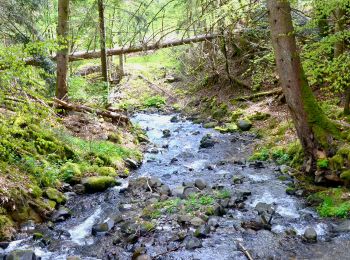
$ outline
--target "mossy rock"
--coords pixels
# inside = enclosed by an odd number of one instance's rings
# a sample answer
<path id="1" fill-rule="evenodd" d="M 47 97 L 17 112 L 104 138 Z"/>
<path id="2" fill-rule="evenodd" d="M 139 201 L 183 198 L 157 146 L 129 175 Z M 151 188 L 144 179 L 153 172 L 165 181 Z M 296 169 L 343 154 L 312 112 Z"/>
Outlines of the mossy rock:
<path id="1" fill-rule="evenodd" d="M 112 142 L 117 144 L 121 144 L 123 140 L 123 137 L 121 133 L 112 133 L 108 135 L 108 140 Z"/>
<path id="2" fill-rule="evenodd" d="M 64 204 L 66 201 L 67 200 L 64 194 L 60 192 L 56 189 L 52 188 L 47 188 L 44 193 L 46 197 L 50 200 L 54 201 L 59 204 Z"/>
<path id="3" fill-rule="evenodd" d="M 215 127 L 215 130 L 219 131 L 221 133 L 232 133 L 237 131 L 238 130 L 238 126 L 234 123 L 228 123 L 223 126 L 221 127 Z"/>
<path id="4" fill-rule="evenodd" d="M 33 239 L 35 240 L 39 240 L 43 238 L 45 236 L 41 233 L 37 232 L 33 234 Z"/>
<path id="5" fill-rule="evenodd" d="M 42 220 L 41 216 L 33 209 L 32 208 L 28 206 L 23 206 L 25 207 L 18 208 L 14 211 L 10 213 L 12 219 L 16 222 L 17 222 L 21 223 L 31 219 L 32 220 L 33 220 L 36 222 L 41 222 Z"/>
<path id="6" fill-rule="evenodd" d="M 47 202 L 48 206 L 52 209 L 56 209 L 55 208 L 57 204 L 55 201 L 51 200 L 47 200 Z"/>
<path id="7" fill-rule="evenodd" d="M 101 176 L 106 176 L 117 177 L 117 175 L 116 170 L 112 167 L 100 167 L 98 168 L 97 169 L 97 173 Z"/>
<path id="8" fill-rule="evenodd" d="M 12 237 L 15 231 L 14 226 L 12 220 L 8 217 L 4 215 L 0 215 L 0 241 L 6 241 L 11 240 Z"/>
<path id="9" fill-rule="evenodd" d="M 38 198 L 42 197 L 43 193 L 42 189 L 39 187 L 35 185 L 34 185 L 30 187 L 29 188 L 30 194 L 31 194 L 33 198 Z"/>
<path id="10" fill-rule="evenodd" d="M 114 177 L 107 176 L 96 176 L 92 177 L 88 177 L 83 179 L 82 182 L 87 192 L 92 193 L 96 192 L 100 192 L 104 191 L 109 188 L 117 185 L 118 184 Z"/>
<path id="11" fill-rule="evenodd" d="M 82 177 L 82 173 L 79 164 L 74 163 L 70 162 L 66 162 L 61 168 L 60 171 L 60 176 L 65 182 L 72 183 L 74 184 L 79 182 Z"/>
<path id="12" fill-rule="evenodd" d="M 216 127 L 218 123 L 216 122 L 210 122 L 206 123 L 202 126 L 205 128 L 212 128 Z"/>
<path id="13" fill-rule="evenodd" d="M 249 131 L 252 127 L 253 126 L 251 121 L 246 119 L 242 120 L 238 120 L 236 123 L 239 129 L 243 131 Z"/>
<path id="14" fill-rule="evenodd" d="M 271 115 L 267 113 L 257 112 L 257 113 L 252 115 L 247 118 L 250 120 L 258 121 L 262 121 L 266 120 L 271 117 Z"/>
<path id="15" fill-rule="evenodd" d="M 344 160 L 342 156 L 338 154 L 336 155 L 335 155 L 331 158 L 329 159 L 329 163 L 330 169 L 334 170 L 338 170 L 342 169 L 342 168 L 344 164 Z"/>
<path id="16" fill-rule="evenodd" d="M 345 170 L 347 171 L 343 171 L 340 176 L 340 178 L 346 181 L 350 181 L 350 170 Z"/>

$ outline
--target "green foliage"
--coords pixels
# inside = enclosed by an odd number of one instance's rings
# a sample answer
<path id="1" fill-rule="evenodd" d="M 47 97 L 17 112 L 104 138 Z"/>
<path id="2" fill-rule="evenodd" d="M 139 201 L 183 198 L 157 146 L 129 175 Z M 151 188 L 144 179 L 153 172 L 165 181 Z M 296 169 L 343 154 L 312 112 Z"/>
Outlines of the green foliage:
<path id="1" fill-rule="evenodd" d="M 317 162 L 317 166 L 321 169 L 327 169 L 329 166 L 329 160 L 327 159 L 319 159 Z"/>
<path id="2" fill-rule="evenodd" d="M 218 199 L 222 199 L 231 198 L 231 191 L 229 190 L 225 190 L 227 189 L 220 191 L 216 194 L 216 196 Z"/>
<path id="3" fill-rule="evenodd" d="M 13 234 L 14 234 L 14 226 L 12 220 L 7 217 L 7 216 L 0 214 L 0 240 L 3 241 L 9 240 L 11 239 Z"/>
<path id="4" fill-rule="evenodd" d="M 212 196 L 208 195 L 205 195 L 191 194 L 188 199 L 184 202 L 186 212 L 191 212 L 197 210 L 201 208 L 201 206 L 207 206 L 212 205 L 215 201 L 215 200 Z"/>
<path id="5" fill-rule="evenodd" d="M 73 100 L 96 105 L 103 106 L 107 104 L 108 94 L 108 85 L 103 82 L 89 82 L 86 78 L 79 76 L 72 76 L 69 80 L 69 97 Z"/>
<path id="6" fill-rule="evenodd" d="M 268 160 L 270 156 L 269 154 L 269 150 L 265 148 L 264 148 L 262 149 L 261 149 L 253 154 L 249 159 L 251 161 L 259 160 L 260 161 L 264 161 Z"/>
<path id="7" fill-rule="evenodd" d="M 348 190 L 340 188 L 329 188 L 329 189 L 310 195 L 308 198 L 309 201 L 314 201 L 319 203 L 317 209 L 319 213 L 322 217 L 339 217 L 344 218 L 348 216 L 350 211 L 350 202 L 344 198 L 344 194 L 348 194 Z"/>
<path id="8" fill-rule="evenodd" d="M 156 107 L 154 108 L 159 108 L 163 107 L 166 103 L 166 101 L 165 97 L 164 97 L 157 95 L 156 96 L 152 96 L 145 99 L 143 103 L 143 107 L 144 106 L 147 108 Z"/>

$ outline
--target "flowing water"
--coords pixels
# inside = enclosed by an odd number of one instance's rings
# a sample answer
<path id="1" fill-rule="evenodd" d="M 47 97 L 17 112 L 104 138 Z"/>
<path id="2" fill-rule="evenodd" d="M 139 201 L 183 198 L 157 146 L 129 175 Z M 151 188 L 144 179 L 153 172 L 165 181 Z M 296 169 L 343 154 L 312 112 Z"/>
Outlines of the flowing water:
<path id="1" fill-rule="evenodd" d="M 137 114 L 132 120 L 146 130 L 151 142 L 148 146 L 142 166 L 131 174 L 132 180 L 141 176 L 150 176 L 157 177 L 172 189 L 199 178 L 203 179 L 212 186 L 221 186 L 230 190 L 238 189 L 251 192 L 242 209 L 230 209 L 219 221 L 219 227 L 204 240 L 202 247 L 194 250 L 186 250 L 182 245 L 168 249 L 170 244 L 168 238 L 177 232 L 176 225 L 171 222 L 164 223 L 159 229 L 158 236 L 144 239 L 143 244 L 147 250 L 147 254 L 158 259 L 247 259 L 238 245 L 243 245 L 255 259 L 288 259 L 292 257 L 299 259 L 350 259 L 350 233 L 333 233 L 333 227 L 338 221 L 320 219 L 313 209 L 308 207 L 302 198 L 287 195 L 285 191 L 289 183 L 294 182 L 290 177 L 283 181 L 278 178 L 281 174 L 275 165 L 250 164 L 245 161 L 251 152 L 254 136 L 240 133 L 228 134 L 221 134 L 211 129 L 205 129 L 187 120 L 171 121 L 172 115 L 148 114 Z M 72 211 L 72 217 L 65 221 L 52 226 L 45 224 L 36 227 L 36 231 L 40 231 L 50 238 L 50 243 L 36 242 L 24 233 L 18 235 L 18 240 L 11 243 L 7 249 L 0 252 L 4 255 L 15 249 L 31 249 L 43 259 L 65 259 L 69 256 L 78 255 L 81 259 L 130 259 L 134 249 L 133 245 L 119 250 L 115 258 L 108 253 L 115 250 L 112 241 L 115 237 L 111 236 L 93 236 L 91 232 L 92 226 L 120 212 L 120 204 L 126 200 L 124 192 L 128 185 L 128 179 L 121 186 L 112 188 L 102 193 L 70 197 L 66 206 Z M 260 202 L 272 204 L 276 210 L 272 223 L 272 231 L 262 230 L 258 231 L 246 230 L 241 227 L 242 222 L 259 219 L 255 206 Z M 301 237 L 307 227 L 313 227 L 318 235 L 318 243 L 305 243 Z M 200 140 L 207 134 L 211 134 L 215 141 L 214 147 L 206 149 L 199 149 Z M 242 183 L 233 185 L 232 178 L 237 177 L 242 178 Z M 163 138 L 163 130 L 170 130 L 171 137 Z M 125 203 L 124 207 L 133 207 Z M 154 243 L 155 240 L 163 242 Z"/>

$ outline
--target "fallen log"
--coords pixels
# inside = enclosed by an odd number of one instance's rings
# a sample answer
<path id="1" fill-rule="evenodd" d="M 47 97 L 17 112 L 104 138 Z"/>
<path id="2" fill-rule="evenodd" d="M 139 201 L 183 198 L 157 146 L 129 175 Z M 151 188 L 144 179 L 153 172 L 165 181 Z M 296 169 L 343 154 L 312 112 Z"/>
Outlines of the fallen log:
<path id="1" fill-rule="evenodd" d="M 131 124 L 130 119 L 126 116 L 122 114 L 111 111 L 99 109 L 92 108 L 84 105 L 69 103 L 65 101 L 55 98 L 54 97 L 54 102 L 56 102 L 59 106 L 60 107 L 66 110 L 72 111 L 93 113 L 104 118 L 106 118 L 111 119 L 114 124 L 126 126 Z"/>
<path id="2" fill-rule="evenodd" d="M 214 39 L 221 36 L 218 34 L 206 34 L 204 35 L 200 35 L 194 36 L 184 39 L 176 40 L 172 40 L 166 41 L 162 43 L 159 42 L 148 45 L 142 45 L 129 47 L 123 48 L 125 47 L 119 48 L 107 49 L 107 56 L 115 56 L 123 54 L 127 54 L 147 51 L 173 47 L 178 46 L 206 41 Z M 90 59 L 95 59 L 100 58 L 102 52 L 98 51 L 80 51 L 82 52 L 77 52 L 69 55 L 69 62 Z M 38 65 L 38 61 L 34 59 L 28 59 L 25 61 L 27 65 L 31 65 L 35 66 Z M 56 59 L 56 57 L 51 57 L 52 61 Z"/>
<path id="3" fill-rule="evenodd" d="M 252 95 L 248 96 L 238 97 L 233 100 L 237 101 L 244 101 L 256 99 L 262 97 L 268 96 L 279 95 L 283 93 L 282 90 L 282 88 L 278 88 L 268 91 L 256 93 Z"/>

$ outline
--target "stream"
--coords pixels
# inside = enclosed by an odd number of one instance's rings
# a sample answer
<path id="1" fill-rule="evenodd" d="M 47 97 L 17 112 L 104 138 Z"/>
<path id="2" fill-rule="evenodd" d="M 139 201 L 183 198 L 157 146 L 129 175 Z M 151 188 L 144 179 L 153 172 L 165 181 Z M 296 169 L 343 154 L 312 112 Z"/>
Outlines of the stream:
<path id="1" fill-rule="evenodd" d="M 138 114 L 131 120 L 146 130 L 150 141 L 145 152 L 144 161 L 141 167 L 133 171 L 128 179 L 123 180 L 120 186 L 111 188 L 102 193 L 79 195 L 71 194 L 66 206 L 72 213 L 71 217 L 60 223 L 48 223 L 36 226 L 28 226 L 17 234 L 17 240 L 13 242 L 4 250 L 0 249 L 0 257 L 16 249 L 32 249 L 37 257 L 43 259 L 66 259 L 70 256 L 78 256 L 70 259 L 132 259 L 176 259 L 247 259 L 244 249 L 255 259 L 350 259 L 350 222 L 342 220 L 321 219 L 313 209 L 307 206 L 303 198 L 286 194 L 286 189 L 293 179 L 288 176 L 282 179 L 279 167 L 271 164 L 258 162 L 250 163 L 246 161 L 252 151 L 254 136 L 249 133 L 222 134 L 212 129 L 206 129 L 183 118 L 179 115 Z M 195 228 L 182 226 L 173 218 L 160 218 L 154 233 L 141 235 L 136 239 L 128 237 L 127 243 L 121 237 L 121 230 L 130 229 L 125 220 L 116 221 L 111 231 L 104 234 L 92 235 L 92 228 L 96 223 L 107 222 L 120 216 L 132 217 L 137 215 L 136 209 L 149 204 L 149 199 L 143 201 L 127 192 L 129 183 L 142 177 L 150 177 L 157 178 L 172 191 L 186 183 L 193 183 L 199 178 L 211 187 L 247 194 L 245 200 L 236 207 L 230 208 L 221 216 L 217 217 L 216 227 L 205 238 L 201 238 L 201 246 L 191 249 L 187 247 L 188 240 L 173 239 L 184 231 L 186 237 L 190 237 Z M 272 207 L 275 212 L 271 221 L 271 230 L 263 229 L 256 231 L 242 227 L 242 223 L 260 219 L 258 207 Z M 317 243 L 310 243 L 302 239 L 306 228 L 311 228 L 317 232 Z M 212 135 L 213 147 L 199 149 L 200 142 L 208 134 Z M 34 232 L 42 232 L 47 239 L 43 240 L 33 240 L 29 234 Z M 135 253 L 138 249 L 143 258 L 136 258 Z M 164 137 L 164 130 L 169 130 L 170 136 Z"/>

